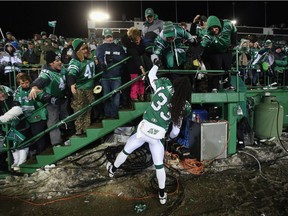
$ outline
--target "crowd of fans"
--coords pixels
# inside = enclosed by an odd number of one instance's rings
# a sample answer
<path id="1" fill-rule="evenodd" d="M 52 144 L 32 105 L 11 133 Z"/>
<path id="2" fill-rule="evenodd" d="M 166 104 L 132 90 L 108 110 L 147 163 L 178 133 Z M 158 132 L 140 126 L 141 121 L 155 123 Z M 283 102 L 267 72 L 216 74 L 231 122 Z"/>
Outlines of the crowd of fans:
<path id="1" fill-rule="evenodd" d="M 161 20 L 151 7 L 145 10 L 145 21 L 141 30 L 134 27 L 127 29 L 127 34 L 116 41 L 110 28 L 103 29 L 102 42 L 77 38 L 66 38 L 43 32 L 36 34 L 29 40 L 19 40 L 10 32 L 6 32 L 6 37 L 0 44 L 0 116 L 3 116 L 14 107 L 21 107 L 22 111 L 16 117 L 26 116 L 13 127 L 25 134 L 26 139 L 34 136 L 90 104 L 101 96 L 114 92 L 111 98 L 96 106 L 87 110 L 84 115 L 79 116 L 72 122 L 50 131 L 49 136 L 43 136 L 21 152 L 13 151 L 14 161 L 12 168 L 19 169 L 19 165 L 25 162 L 27 158 L 40 153 L 46 148 L 48 143 L 54 146 L 64 145 L 70 136 L 74 134 L 80 136 L 86 133 L 86 129 L 93 123 L 105 119 L 118 119 L 118 110 L 122 107 L 130 107 L 132 102 L 149 100 L 149 81 L 144 77 L 154 64 L 163 69 L 216 70 L 226 71 L 209 77 L 209 73 L 193 73 L 189 75 L 194 92 L 217 92 L 224 88 L 233 91 L 234 87 L 229 82 L 229 71 L 233 68 L 239 67 L 240 76 L 247 85 L 257 86 L 264 82 L 267 77 L 281 85 L 286 85 L 288 68 L 287 59 L 287 50 L 270 39 L 259 41 L 254 37 L 237 38 L 237 27 L 229 20 L 211 16 L 207 17 L 198 15 L 194 18 L 190 29 L 187 29 L 187 24 L 183 22 L 178 24 Z M 143 79 L 139 79 L 128 88 L 121 91 L 114 91 L 123 84 L 143 74 Z M 170 73 L 167 77 L 172 80 L 182 75 Z M 5 163 L 5 156 L 1 156 L 1 164 Z M 1 130 L 1 137 L 5 136 L 5 131 Z M 6 123 L 16 118 L 6 120 L 1 123 Z M 207 88 L 202 89 L 203 80 Z M 102 71 L 102 76 L 94 77 Z M 237 50 L 240 55 L 235 55 Z M 2 165 L 0 169 L 4 169 Z"/>

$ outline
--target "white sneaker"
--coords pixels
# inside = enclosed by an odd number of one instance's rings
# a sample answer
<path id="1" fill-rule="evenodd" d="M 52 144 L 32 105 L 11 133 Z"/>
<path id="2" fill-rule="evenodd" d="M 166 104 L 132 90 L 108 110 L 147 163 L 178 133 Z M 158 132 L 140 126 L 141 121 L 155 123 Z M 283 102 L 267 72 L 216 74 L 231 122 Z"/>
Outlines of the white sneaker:
<path id="1" fill-rule="evenodd" d="M 17 166 L 18 166 L 17 163 L 13 163 L 11 166 L 12 169 Z"/>
<path id="2" fill-rule="evenodd" d="M 234 91 L 235 89 L 235 87 L 231 85 L 232 86 L 227 87 L 226 90 Z"/>
<path id="3" fill-rule="evenodd" d="M 71 144 L 70 145 L 70 140 L 66 140 L 64 143 L 65 146 L 70 146 Z"/>
<path id="4" fill-rule="evenodd" d="M 112 168 L 113 166 L 111 162 L 109 162 L 106 164 L 106 168 L 108 172 L 109 177 L 113 178 L 114 176 L 114 171 L 113 173 Z"/>
<path id="5" fill-rule="evenodd" d="M 163 197 L 162 198 L 159 193 L 159 196 L 159 200 L 161 204 L 166 204 L 167 200 L 167 193 L 165 192 Z"/>
<path id="6" fill-rule="evenodd" d="M 12 169 L 17 172 L 21 170 L 20 169 L 19 165 L 17 165 L 12 168 Z"/>

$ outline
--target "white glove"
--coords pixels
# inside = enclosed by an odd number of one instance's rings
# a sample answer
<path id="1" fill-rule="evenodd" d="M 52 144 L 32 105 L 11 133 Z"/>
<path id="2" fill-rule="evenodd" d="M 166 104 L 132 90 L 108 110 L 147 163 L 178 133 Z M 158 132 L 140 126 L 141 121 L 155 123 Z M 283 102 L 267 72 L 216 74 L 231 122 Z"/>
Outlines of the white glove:
<path id="1" fill-rule="evenodd" d="M 19 106 L 15 106 L 13 107 L 3 115 L 1 116 L 0 117 L 0 122 L 5 123 L 9 122 L 10 121 L 15 119 L 22 114 L 23 114 L 23 111 L 21 107 Z"/>
<path id="2" fill-rule="evenodd" d="M 159 60 L 159 58 L 156 54 L 152 54 L 151 57 L 151 61 L 153 62 L 157 60 Z"/>
<path id="3" fill-rule="evenodd" d="M 198 73 L 197 74 L 197 79 L 200 80 L 205 77 L 205 74 L 200 72 Z"/>
<path id="4" fill-rule="evenodd" d="M 197 42 L 197 36 L 193 36 L 193 34 L 189 40 L 190 44 L 191 43 Z"/>

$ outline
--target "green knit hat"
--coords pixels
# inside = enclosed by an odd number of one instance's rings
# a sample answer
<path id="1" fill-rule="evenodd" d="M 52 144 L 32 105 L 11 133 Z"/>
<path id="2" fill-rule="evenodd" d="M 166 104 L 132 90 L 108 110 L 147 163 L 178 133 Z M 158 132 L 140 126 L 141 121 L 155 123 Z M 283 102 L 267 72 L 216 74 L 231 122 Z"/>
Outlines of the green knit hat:
<path id="1" fill-rule="evenodd" d="M 77 38 L 73 40 L 72 45 L 73 48 L 75 52 L 77 52 L 83 44 L 84 42 L 82 39 L 78 38 Z"/>
<path id="2" fill-rule="evenodd" d="M 175 29 L 175 28 L 172 22 L 170 21 L 166 22 L 165 22 L 163 26 L 163 34 L 166 38 L 169 37 L 174 37 L 176 36 Z"/>

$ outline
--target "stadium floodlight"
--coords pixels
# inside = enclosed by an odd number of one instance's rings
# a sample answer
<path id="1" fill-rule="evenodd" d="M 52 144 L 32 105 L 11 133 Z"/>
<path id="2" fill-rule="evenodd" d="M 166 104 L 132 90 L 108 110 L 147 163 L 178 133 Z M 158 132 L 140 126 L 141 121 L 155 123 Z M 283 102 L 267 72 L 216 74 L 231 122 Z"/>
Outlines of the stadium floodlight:
<path id="1" fill-rule="evenodd" d="M 92 11 L 89 16 L 90 19 L 97 22 L 105 21 L 109 19 L 109 14 L 105 12 L 101 11 Z"/>
<path id="2" fill-rule="evenodd" d="M 237 19 L 236 21 L 235 19 L 231 21 L 235 26 L 237 23 Z"/>

